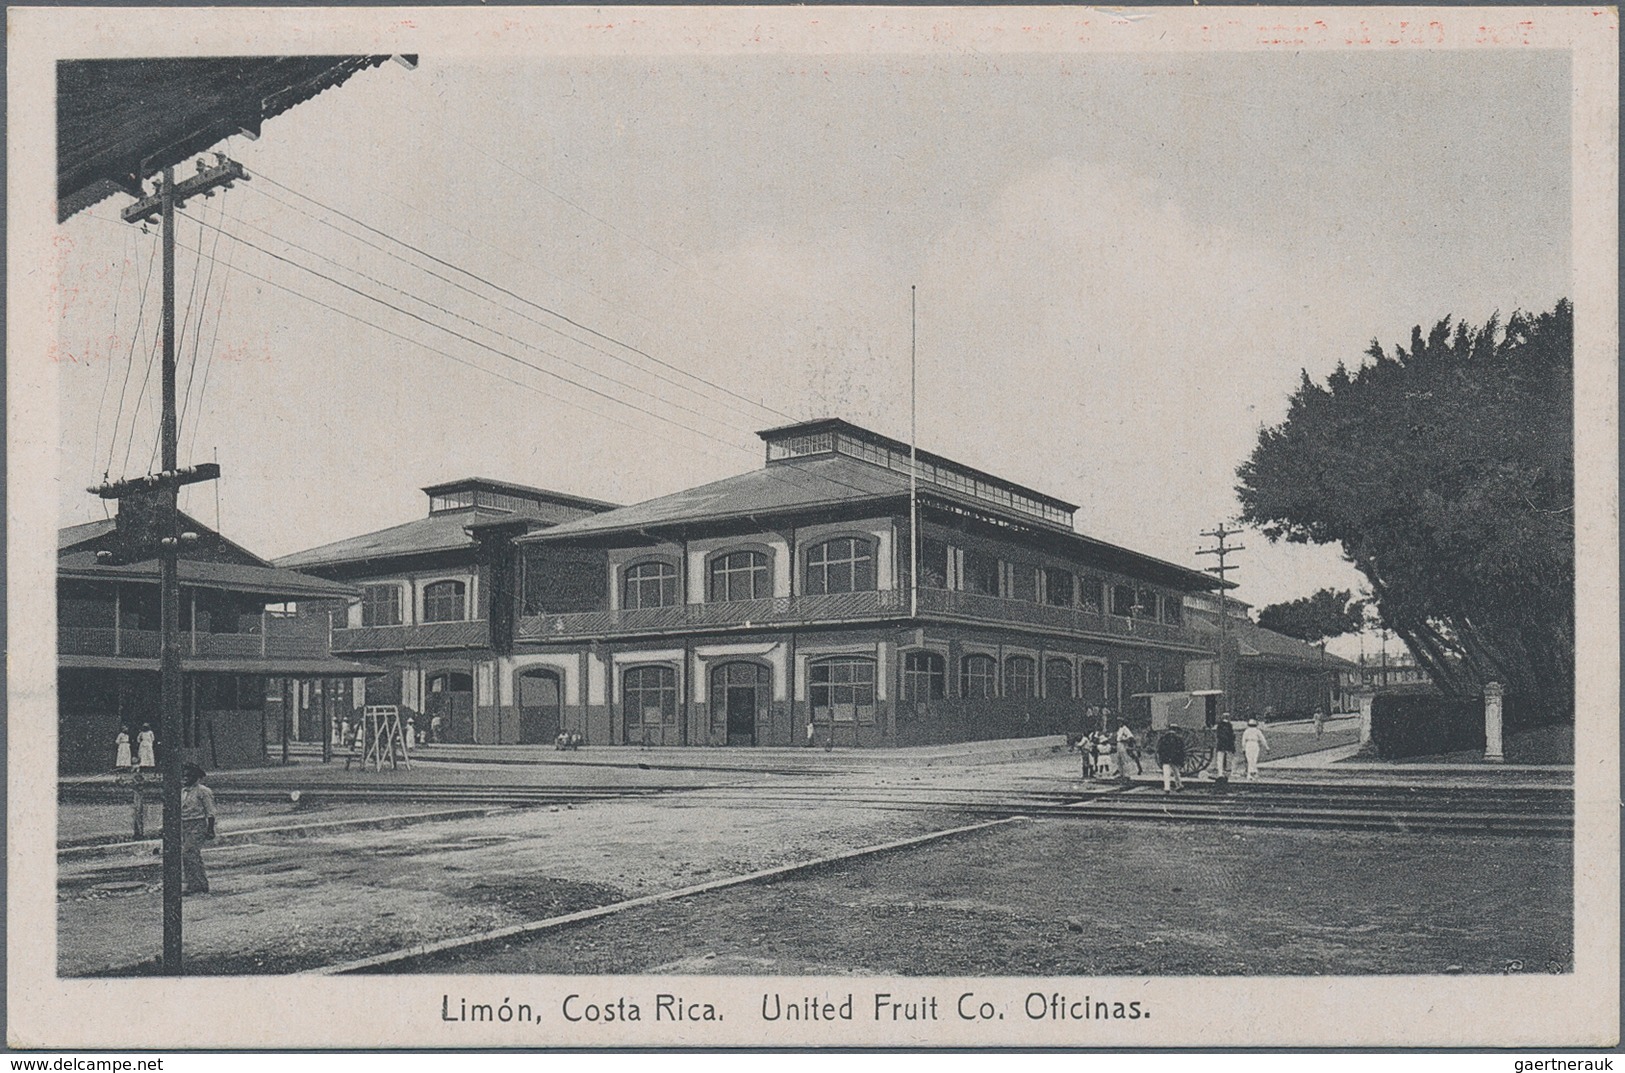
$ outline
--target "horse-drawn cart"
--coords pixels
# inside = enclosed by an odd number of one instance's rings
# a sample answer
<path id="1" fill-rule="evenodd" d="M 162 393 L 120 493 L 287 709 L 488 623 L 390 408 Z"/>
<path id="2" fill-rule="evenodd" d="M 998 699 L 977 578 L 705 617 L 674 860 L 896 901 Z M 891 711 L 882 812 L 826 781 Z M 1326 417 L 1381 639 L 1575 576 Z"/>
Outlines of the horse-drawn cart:
<path id="1" fill-rule="evenodd" d="M 1150 727 L 1145 736 L 1147 749 L 1154 757 L 1159 739 L 1164 734 L 1175 734 L 1183 741 L 1185 760 L 1181 770 L 1184 775 L 1196 775 L 1212 764 L 1214 753 L 1214 732 L 1219 716 L 1218 704 L 1221 694 L 1213 689 L 1184 692 L 1165 692 L 1134 694 L 1135 699 L 1145 698 L 1150 704 Z"/>

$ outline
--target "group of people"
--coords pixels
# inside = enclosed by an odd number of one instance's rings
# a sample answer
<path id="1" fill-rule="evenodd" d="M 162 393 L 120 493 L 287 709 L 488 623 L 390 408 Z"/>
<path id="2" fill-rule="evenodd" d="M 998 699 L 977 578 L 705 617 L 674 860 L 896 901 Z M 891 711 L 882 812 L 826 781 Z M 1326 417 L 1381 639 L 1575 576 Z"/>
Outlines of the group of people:
<path id="1" fill-rule="evenodd" d="M 1095 779 L 1128 779 L 1128 763 L 1133 762 L 1137 774 L 1143 774 L 1139 741 L 1130 727 L 1124 722 L 1110 733 L 1104 725 L 1077 741 L 1077 745 L 1083 755 L 1083 777 Z M 1156 739 L 1156 760 L 1162 772 L 1164 792 L 1175 792 L 1184 790 L 1182 772 L 1187 760 L 1185 739 L 1179 734 L 1164 732 Z M 1234 724 L 1227 712 L 1214 726 L 1214 756 L 1211 770 L 1215 783 L 1226 784 L 1235 768 L 1238 739 Z M 1241 750 L 1246 760 L 1246 779 L 1256 781 L 1263 752 L 1271 750 L 1268 739 L 1257 718 L 1249 718 L 1239 737 Z"/>
<path id="2" fill-rule="evenodd" d="M 156 768 L 155 748 L 156 736 L 150 725 L 144 723 L 135 737 L 135 751 L 132 755 L 132 739 L 127 727 L 122 726 L 115 740 L 115 769 L 121 771 L 133 769 L 149 769 Z"/>

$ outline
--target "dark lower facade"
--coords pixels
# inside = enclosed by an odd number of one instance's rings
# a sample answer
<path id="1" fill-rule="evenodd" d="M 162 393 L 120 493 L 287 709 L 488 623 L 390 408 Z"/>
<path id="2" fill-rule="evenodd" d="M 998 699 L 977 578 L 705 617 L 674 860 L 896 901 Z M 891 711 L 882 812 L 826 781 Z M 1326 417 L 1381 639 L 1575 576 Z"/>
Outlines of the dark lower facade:
<path id="1" fill-rule="evenodd" d="M 522 643 L 512 652 L 368 653 L 369 662 L 389 667 L 388 673 L 349 685 L 349 719 L 364 704 L 395 704 L 426 736 L 438 716 L 440 742 L 473 744 L 546 744 L 569 732 L 590 746 L 879 747 L 923 745 L 1079 732 L 1105 708 L 1147 724 L 1143 693 L 1184 688 L 1184 667 L 1192 651 L 1162 644 L 1038 636 L 1030 633 L 939 624 L 780 629 L 725 634 L 642 637 L 550 644 Z"/>
<path id="2" fill-rule="evenodd" d="M 59 706 L 58 746 L 59 774 L 101 774 L 114 770 L 118 753 L 117 738 L 122 729 L 128 736 L 133 753 L 143 725 L 161 735 L 160 676 L 156 670 L 64 669 L 58 675 Z M 187 758 L 209 769 L 240 768 L 264 763 L 266 677 L 262 675 L 198 672 L 182 675 L 182 746 Z"/>

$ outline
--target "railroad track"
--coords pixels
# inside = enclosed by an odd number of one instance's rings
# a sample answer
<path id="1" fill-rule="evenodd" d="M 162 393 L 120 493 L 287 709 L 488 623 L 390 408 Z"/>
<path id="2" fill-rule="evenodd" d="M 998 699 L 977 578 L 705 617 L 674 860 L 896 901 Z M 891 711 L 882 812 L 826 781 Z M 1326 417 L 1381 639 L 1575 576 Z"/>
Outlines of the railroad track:
<path id="1" fill-rule="evenodd" d="M 1168 822 L 1362 831 L 1437 831 L 1573 837 L 1573 794 L 1567 787 L 1498 789 L 1490 786 L 1412 787 L 1275 783 L 1233 784 L 1227 793 L 1201 783 L 1182 793 L 1165 796 L 1156 785 L 1052 787 L 1032 789 L 935 786 L 845 786 L 809 779 L 793 784 L 750 783 L 724 786 L 623 786 L 565 787 L 422 784 L 297 785 L 304 803 L 400 803 L 531 808 L 616 800 L 660 800 L 664 807 L 775 806 L 789 808 L 852 808 L 917 812 L 927 811 L 987 817 L 1024 816 L 1036 819 L 1133 822 Z M 226 785 L 217 792 L 222 802 L 288 802 L 288 785 Z M 79 785 L 63 788 L 63 800 L 128 802 L 128 789 L 109 785 Z"/>

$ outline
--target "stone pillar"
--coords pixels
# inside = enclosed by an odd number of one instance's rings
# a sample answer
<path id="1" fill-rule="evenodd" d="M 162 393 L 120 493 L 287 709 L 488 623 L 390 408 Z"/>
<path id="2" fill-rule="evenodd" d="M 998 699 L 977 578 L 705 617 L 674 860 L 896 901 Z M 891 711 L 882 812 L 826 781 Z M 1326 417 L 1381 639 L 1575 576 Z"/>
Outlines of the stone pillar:
<path id="1" fill-rule="evenodd" d="M 1503 708 L 1504 688 L 1499 682 L 1488 682 L 1484 688 L 1485 724 L 1486 742 L 1484 760 L 1488 763 L 1503 763 Z"/>
<path id="2" fill-rule="evenodd" d="M 1375 693 L 1367 692 L 1358 695 L 1360 719 L 1360 743 L 1365 744 L 1371 740 L 1372 732 L 1372 711 Z"/>

